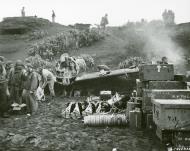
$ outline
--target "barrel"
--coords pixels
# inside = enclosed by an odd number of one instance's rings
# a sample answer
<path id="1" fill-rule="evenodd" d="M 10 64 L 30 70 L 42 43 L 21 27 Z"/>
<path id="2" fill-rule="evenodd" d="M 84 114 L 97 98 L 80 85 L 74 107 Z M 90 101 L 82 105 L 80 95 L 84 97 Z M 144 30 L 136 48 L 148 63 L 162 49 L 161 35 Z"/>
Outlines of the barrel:
<path id="1" fill-rule="evenodd" d="M 84 119 L 84 124 L 90 126 L 126 126 L 128 122 L 125 114 L 121 114 L 107 115 L 99 114 L 97 115 L 93 115 L 85 116 Z"/>

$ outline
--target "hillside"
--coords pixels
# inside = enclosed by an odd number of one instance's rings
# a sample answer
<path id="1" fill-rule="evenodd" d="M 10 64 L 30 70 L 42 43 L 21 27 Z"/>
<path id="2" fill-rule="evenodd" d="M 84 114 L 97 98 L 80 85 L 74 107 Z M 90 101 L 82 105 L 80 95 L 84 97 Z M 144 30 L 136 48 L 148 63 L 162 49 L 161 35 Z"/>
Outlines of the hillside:
<path id="1" fill-rule="evenodd" d="M 162 24 L 160 27 L 150 24 L 139 26 L 134 26 L 128 25 L 120 27 L 108 27 L 106 33 L 104 40 L 97 42 L 90 46 L 82 47 L 76 51 L 72 50 L 68 52 L 72 55 L 87 54 L 92 55 L 96 60 L 99 64 L 104 63 L 108 65 L 113 67 L 117 67 L 118 63 L 131 56 L 137 56 L 148 57 L 152 59 L 154 55 L 155 56 L 160 57 L 164 55 L 169 56 L 169 60 L 179 60 L 178 56 L 185 55 L 189 54 L 190 50 L 190 44 L 189 46 L 190 36 L 190 22 L 185 24 L 180 24 L 176 26 L 170 30 L 163 29 Z M 19 17 L 17 18 L 8 18 L 0 23 L 0 54 L 11 60 L 22 59 L 27 57 L 28 48 L 33 44 L 42 41 L 47 38 L 55 35 L 59 33 L 66 33 L 72 28 L 55 23 L 52 23 L 47 20 L 39 18 L 27 17 L 23 19 Z M 46 33 L 37 39 L 31 39 L 33 32 L 40 33 L 38 32 Z"/>
<path id="2" fill-rule="evenodd" d="M 61 32 L 65 32 L 69 30 L 71 28 L 56 23 L 52 23 L 47 20 L 39 18 L 27 17 L 23 19 L 19 17 L 15 17 L 11 18 L 8 18 L 1 22 L 0 25 L 0 54 L 4 56 L 8 59 L 14 60 L 18 59 L 22 59 L 26 57 L 27 57 L 27 53 L 29 46 L 39 41 L 39 40 L 43 40 L 43 38 L 51 36 Z M 31 34 L 35 33 L 33 32 L 45 32 L 46 34 L 41 38 L 36 40 L 31 39 Z M 20 32 L 21 29 L 21 31 L 23 30 L 25 32 Z"/>
<path id="3" fill-rule="evenodd" d="M 8 18 L 4 20 L 4 21 L 0 23 L 0 32 L 1 30 L 0 39 L 0 54 L 4 56 L 8 59 L 14 60 L 18 59 L 22 59 L 26 57 L 27 55 L 28 49 L 31 45 L 43 40 L 44 39 L 63 32 L 68 32 L 71 28 L 72 27 L 68 27 L 58 24 L 54 23 L 50 23 L 49 21 L 42 19 L 27 17 L 23 20 L 22 18 Z M 112 27 L 107 30 L 108 34 L 104 40 L 96 43 L 91 46 L 87 47 L 83 47 L 81 48 L 77 51 L 70 51 L 71 55 L 77 55 L 82 53 L 89 54 L 93 56 L 97 59 L 97 62 L 102 61 L 102 63 L 113 64 L 113 61 L 118 63 L 116 56 L 123 58 L 124 58 L 123 54 L 126 50 L 124 49 L 125 43 L 125 39 L 123 39 L 117 35 L 117 28 Z M 41 38 L 37 40 L 30 40 L 31 38 L 31 33 L 34 31 L 40 32 L 45 30 L 48 34 Z M 22 30 L 25 32 L 20 32 L 20 30 Z"/>

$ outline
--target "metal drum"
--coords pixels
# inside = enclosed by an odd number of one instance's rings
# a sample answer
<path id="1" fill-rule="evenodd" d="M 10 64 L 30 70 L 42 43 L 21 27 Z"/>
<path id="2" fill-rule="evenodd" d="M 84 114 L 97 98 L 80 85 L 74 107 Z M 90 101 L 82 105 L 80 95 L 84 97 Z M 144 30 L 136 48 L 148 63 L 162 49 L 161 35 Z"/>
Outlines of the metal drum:
<path id="1" fill-rule="evenodd" d="M 128 122 L 125 114 L 116 114 L 112 115 L 93 115 L 85 116 L 84 119 L 84 124 L 90 126 L 125 126 L 129 123 Z"/>

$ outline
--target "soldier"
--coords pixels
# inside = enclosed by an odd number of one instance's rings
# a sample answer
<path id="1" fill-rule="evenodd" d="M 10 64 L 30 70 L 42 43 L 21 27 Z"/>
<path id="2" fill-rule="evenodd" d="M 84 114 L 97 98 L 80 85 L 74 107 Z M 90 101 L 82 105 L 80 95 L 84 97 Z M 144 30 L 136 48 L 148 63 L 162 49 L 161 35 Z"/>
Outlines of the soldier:
<path id="1" fill-rule="evenodd" d="M 25 17 L 25 7 L 22 7 L 21 14 L 22 17 Z"/>
<path id="2" fill-rule="evenodd" d="M 54 88 L 54 84 L 56 80 L 56 78 L 53 73 L 46 69 L 40 68 L 39 70 L 39 74 L 40 74 L 42 78 L 41 83 L 42 90 L 43 89 L 47 86 L 45 85 L 48 85 L 50 93 L 51 99 L 54 100 L 55 95 Z"/>
<path id="3" fill-rule="evenodd" d="M 52 22 L 55 23 L 55 18 L 56 16 L 54 10 L 52 10 Z"/>
<path id="4" fill-rule="evenodd" d="M 25 73 L 24 80 L 23 91 L 22 96 L 23 102 L 25 102 L 27 106 L 27 109 L 28 115 L 33 114 L 35 114 L 36 113 L 38 108 L 38 104 L 37 99 L 35 95 L 37 89 L 39 85 L 39 78 L 37 73 L 33 70 L 33 66 L 31 64 L 27 64 L 26 66 L 27 68 L 26 75 Z"/>
<path id="5" fill-rule="evenodd" d="M 2 61 L 0 61 L 0 116 L 7 117 L 8 117 L 7 110 L 8 112 L 8 102 L 7 98 L 10 96 L 7 83 L 6 76 L 6 71 L 4 65 Z"/>
<path id="6" fill-rule="evenodd" d="M 168 58 L 164 56 L 163 58 L 162 56 L 162 60 L 160 64 L 168 64 Z"/>
<path id="7" fill-rule="evenodd" d="M 109 22 L 108 21 L 108 17 L 107 19 L 108 15 L 106 13 L 104 17 L 102 17 L 100 24 L 100 26 L 103 30 L 104 33 L 106 26 Z"/>
<path id="8" fill-rule="evenodd" d="M 11 70 L 14 68 L 14 65 L 12 61 L 7 61 L 5 68 L 6 70 L 6 77 L 9 81 L 10 75 Z"/>
<path id="9" fill-rule="evenodd" d="M 11 95 L 11 101 L 12 103 L 16 103 L 21 104 L 21 97 L 23 88 L 22 87 L 22 81 L 21 79 L 24 68 L 24 66 L 21 60 L 17 60 L 15 65 L 13 69 L 11 69 L 9 78 L 9 82 Z"/>

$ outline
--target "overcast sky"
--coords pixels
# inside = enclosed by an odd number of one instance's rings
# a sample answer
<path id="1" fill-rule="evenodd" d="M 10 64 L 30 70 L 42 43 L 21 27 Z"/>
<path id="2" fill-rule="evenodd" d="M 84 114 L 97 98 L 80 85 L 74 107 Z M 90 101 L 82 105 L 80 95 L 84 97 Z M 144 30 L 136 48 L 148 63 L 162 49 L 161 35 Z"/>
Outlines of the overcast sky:
<path id="1" fill-rule="evenodd" d="M 190 22 L 190 0 L 0 0 L 0 21 L 5 17 L 20 16 L 20 13 L 22 6 L 25 6 L 26 16 L 34 16 L 35 14 L 39 17 L 45 18 L 51 20 L 51 14 L 52 8 L 55 12 L 56 16 L 56 22 L 67 25 L 77 23 L 82 23 L 99 24 L 101 17 L 107 12 L 110 25 L 112 26 L 125 24 L 128 20 L 133 21 L 139 21 L 142 17 L 149 21 L 153 19 L 161 19 L 162 17 L 161 15 L 164 9 L 172 9 L 175 13 L 175 17 L 176 23 Z"/>

